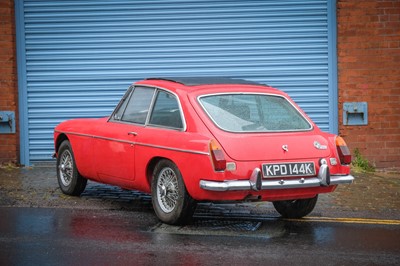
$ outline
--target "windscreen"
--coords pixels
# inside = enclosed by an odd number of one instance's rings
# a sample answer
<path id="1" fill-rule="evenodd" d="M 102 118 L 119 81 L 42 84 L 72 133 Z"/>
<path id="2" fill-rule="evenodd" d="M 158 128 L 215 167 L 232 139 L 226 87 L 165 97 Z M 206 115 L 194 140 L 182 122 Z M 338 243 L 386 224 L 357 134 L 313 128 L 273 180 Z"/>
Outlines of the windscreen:
<path id="1" fill-rule="evenodd" d="M 296 108 L 284 97 L 275 95 L 259 94 L 247 94 L 242 93 L 238 94 L 220 94 L 203 96 L 199 98 L 200 103 L 210 118 L 217 126 L 226 131 L 235 132 L 253 132 L 300 131 L 309 130 L 313 127 Z"/>

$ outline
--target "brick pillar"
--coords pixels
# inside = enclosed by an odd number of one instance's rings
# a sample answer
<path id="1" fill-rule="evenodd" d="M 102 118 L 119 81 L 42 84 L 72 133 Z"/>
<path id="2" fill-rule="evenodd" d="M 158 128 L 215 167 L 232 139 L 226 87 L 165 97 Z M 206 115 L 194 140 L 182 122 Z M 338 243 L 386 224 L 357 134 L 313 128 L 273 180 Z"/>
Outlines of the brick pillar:
<path id="1" fill-rule="evenodd" d="M 363 156 L 378 167 L 400 167 L 400 0 L 388 0 L 384 1 L 376 0 L 359 1 L 353 0 L 337 0 L 338 41 L 338 79 L 339 101 L 339 132 L 346 140 L 351 150 L 358 148 Z M 342 122 L 342 110 L 344 102 L 368 102 L 368 126 L 344 126 Z"/>
<path id="2" fill-rule="evenodd" d="M 0 111 L 14 111 L 17 118 L 18 118 L 18 101 L 17 78 L 16 64 L 15 25 L 14 4 L 14 0 L 1 0 L 0 3 Z M 19 148 L 18 119 L 16 121 L 17 133 L 11 134 L 0 134 L 0 165 L 7 162 L 17 163 L 19 159 Z"/>

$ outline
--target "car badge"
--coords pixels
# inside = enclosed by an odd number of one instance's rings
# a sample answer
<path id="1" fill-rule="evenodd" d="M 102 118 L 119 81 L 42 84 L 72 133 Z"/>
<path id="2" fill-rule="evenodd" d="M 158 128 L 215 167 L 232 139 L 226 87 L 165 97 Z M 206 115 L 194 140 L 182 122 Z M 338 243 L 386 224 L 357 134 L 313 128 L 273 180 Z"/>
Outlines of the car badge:
<path id="1" fill-rule="evenodd" d="M 286 145 L 282 145 L 282 149 L 287 152 L 290 151 L 288 149 L 288 145 L 284 144 Z"/>
<path id="2" fill-rule="evenodd" d="M 314 147 L 317 149 L 322 150 L 326 150 L 327 148 L 327 146 L 325 145 L 321 145 L 318 141 L 314 141 Z"/>

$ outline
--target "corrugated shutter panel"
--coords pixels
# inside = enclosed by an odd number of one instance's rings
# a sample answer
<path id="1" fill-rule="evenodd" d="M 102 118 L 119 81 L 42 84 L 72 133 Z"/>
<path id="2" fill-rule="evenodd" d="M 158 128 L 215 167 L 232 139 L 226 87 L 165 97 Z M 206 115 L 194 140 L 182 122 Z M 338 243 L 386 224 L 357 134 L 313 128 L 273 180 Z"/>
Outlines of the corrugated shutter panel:
<path id="1" fill-rule="evenodd" d="M 120 0 L 88 1 L 33 1 L 25 0 L 24 7 L 27 85 L 29 156 L 32 161 L 49 159 L 53 151 L 52 136 L 54 126 L 63 120 L 80 117 L 97 117 L 109 115 L 122 94 L 132 82 L 146 77 L 163 76 L 228 76 L 248 79 L 269 84 L 289 93 L 323 130 L 329 130 L 328 49 L 327 2 L 318 0 L 296 1 L 216 1 L 212 0 L 192 1 L 126 1 Z"/>

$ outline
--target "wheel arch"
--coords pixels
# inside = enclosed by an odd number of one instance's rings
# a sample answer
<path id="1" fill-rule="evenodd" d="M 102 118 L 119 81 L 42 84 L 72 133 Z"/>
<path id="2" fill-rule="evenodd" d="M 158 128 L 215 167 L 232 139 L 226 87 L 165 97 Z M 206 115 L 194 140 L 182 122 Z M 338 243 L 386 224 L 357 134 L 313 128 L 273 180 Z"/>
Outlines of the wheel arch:
<path id="1" fill-rule="evenodd" d="M 160 156 L 155 156 L 157 157 L 154 157 L 150 160 L 149 161 L 146 168 L 146 180 L 147 184 L 146 185 L 150 188 L 151 188 L 151 184 L 153 175 L 154 169 L 158 162 L 162 160 L 168 160 L 175 164 L 176 166 L 176 163 L 172 160 L 168 158 Z"/>
<path id="2" fill-rule="evenodd" d="M 55 145 L 55 150 L 56 154 L 58 154 L 58 150 L 62 142 L 66 140 L 70 140 L 69 139 L 65 133 L 60 133 L 62 134 L 59 134 L 56 140 Z"/>
<path id="3" fill-rule="evenodd" d="M 155 157 L 148 163 L 148 178 L 151 182 L 151 191 L 153 208 L 158 218 L 165 223 L 175 225 L 185 224 L 191 221 L 197 204 L 195 200 L 191 197 L 186 188 L 186 185 L 177 164 L 171 159 L 163 157 Z M 164 176 L 165 171 L 167 171 L 168 178 Z M 169 173 L 169 170 L 164 170 L 168 168 L 174 173 Z M 157 176 L 153 178 L 154 172 L 156 172 Z M 171 180 L 169 175 L 175 176 Z M 171 198 L 170 194 L 174 195 Z"/>
<path id="4" fill-rule="evenodd" d="M 69 139 L 65 134 L 62 134 L 56 138 L 56 143 L 57 161 L 56 165 L 57 171 L 57 177 L 60 189 L 65 194 L 75 196 L 79 196 L 83 192 L 85 188 L 87 183 L 87 179 L 82 176 L 79 171 L 75 160 L 72 148 L 69 144 L 64 141 Z M 60 149 L 61 154 L 58 154 Z M 66 143 L 63 146 L 62 143 Z M 67 153 L 64 157 L 64 155 L 67 151 Z"/>
<path id="5" fill-rule="evenodd" d="M 146 185 L 151 188 L 151 184 L 153 176 L 154 169 L 158 162 L 159 162 L 162 160 L 167 160 L 173 163 L 178 169 L 181 172 L 180 168 L 176 162 L 170 158 L 162 156 L 156 156 L 149 160 L 149 161 L 146 168 Z M 186 188 L 187 186 L 187 185 L 185 181 L 185 178 L 186 177 L 182 176 L 182 180 L 185 185 Z"/>

